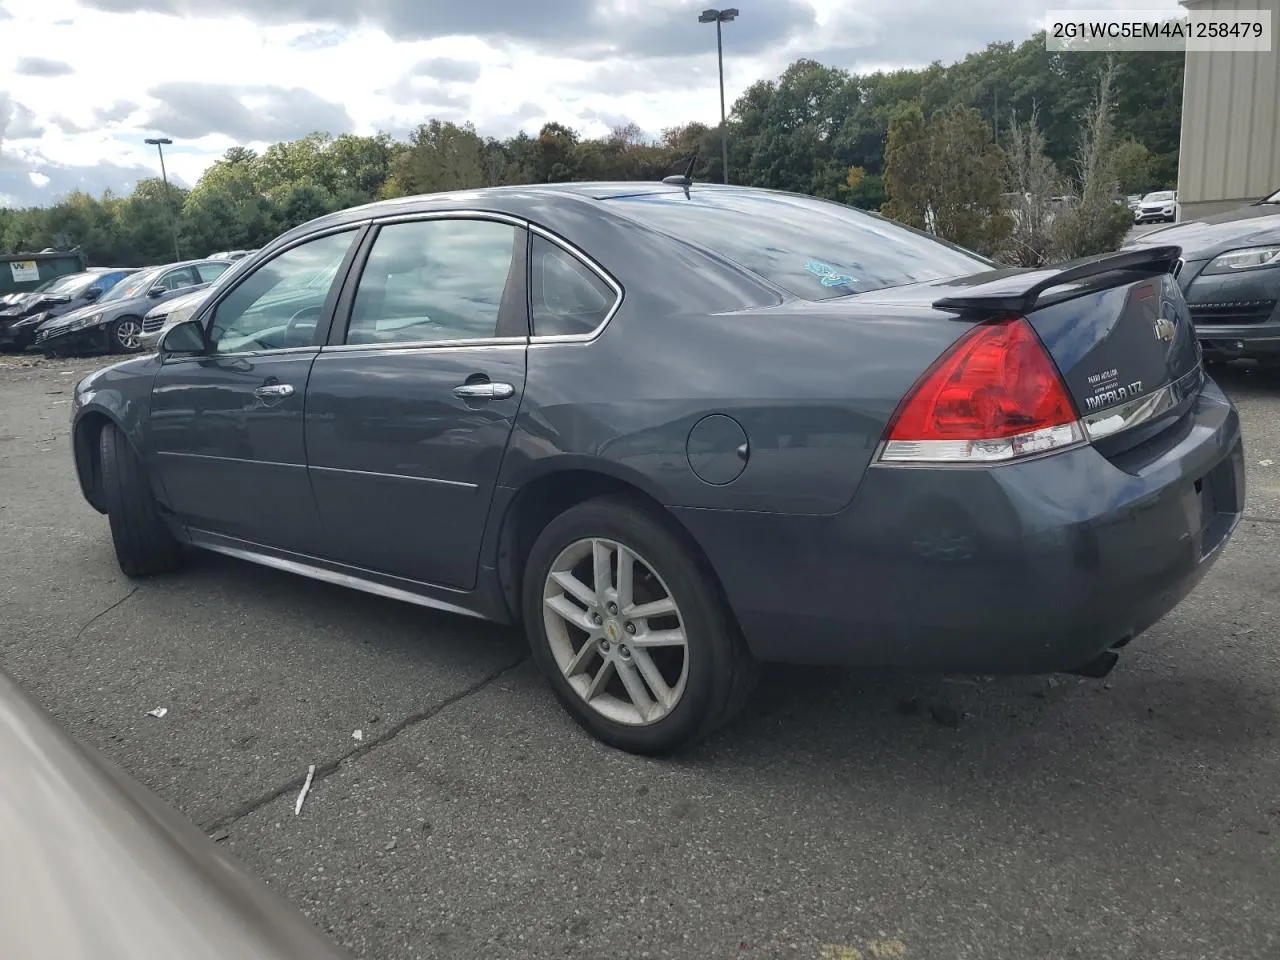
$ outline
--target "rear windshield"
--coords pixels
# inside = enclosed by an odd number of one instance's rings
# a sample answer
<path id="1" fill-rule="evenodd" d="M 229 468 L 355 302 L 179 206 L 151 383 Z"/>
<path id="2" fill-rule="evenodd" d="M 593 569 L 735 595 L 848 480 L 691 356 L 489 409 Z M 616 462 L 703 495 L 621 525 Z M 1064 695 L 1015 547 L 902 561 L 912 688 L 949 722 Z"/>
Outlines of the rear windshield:
<path id="1" fill-rule="evenodd" d="M 764 278 L 796 296 L 811 300 L 823 300 L 911 283 L 972 274 L 993 268 L 988 261 L 896 224 L 844 205 L 784 194 L 695 190 L 689 197 L 682 193 L 618 197 L 606 201 L 614 211 L 680 240 L 699 245 Z"/>

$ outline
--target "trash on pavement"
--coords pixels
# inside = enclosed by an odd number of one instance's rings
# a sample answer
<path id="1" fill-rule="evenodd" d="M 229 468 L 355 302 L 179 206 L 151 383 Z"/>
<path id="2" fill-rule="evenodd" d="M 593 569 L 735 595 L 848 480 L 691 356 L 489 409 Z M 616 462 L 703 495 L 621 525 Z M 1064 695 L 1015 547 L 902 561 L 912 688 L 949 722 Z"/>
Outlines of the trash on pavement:
<path id="1" fill-rule="evenodd" d="M 299 815 L 305 799 L 311 786 L 316 768 L 315 764 L 310 764 L 307 776 L 295 804 L 295 815 Z"/>
<path id="2" fill-rule="evenodd" d="M 168 713 L 167 708 L 163 707 L 158 707 L 147 712 L 147 715 L 156 718 L 162 718 Z"/>

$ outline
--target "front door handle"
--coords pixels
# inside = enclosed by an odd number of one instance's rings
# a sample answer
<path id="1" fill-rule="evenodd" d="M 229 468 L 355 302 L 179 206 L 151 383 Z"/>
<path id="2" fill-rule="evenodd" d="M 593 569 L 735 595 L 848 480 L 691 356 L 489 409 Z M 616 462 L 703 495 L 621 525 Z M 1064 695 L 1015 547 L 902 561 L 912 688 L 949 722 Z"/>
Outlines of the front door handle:
<path id="1" fill-rule="evenodd" d="M 254 390 L 254 395 L 260 399 L 277 398 L 282 398 L 290 396 L 294 393 L 294 387 L 289 384 L 278 384 L 266 384 L 259 387 Z"/>
<path id="2" fill-rule="evenodd" d="M 453 388 L 455 396 L 465 399 L 507 399 L 514 395 L 515 389 L 512 384 L 501 382 L 481 382 L 477 383 L 466 383 Z"/>

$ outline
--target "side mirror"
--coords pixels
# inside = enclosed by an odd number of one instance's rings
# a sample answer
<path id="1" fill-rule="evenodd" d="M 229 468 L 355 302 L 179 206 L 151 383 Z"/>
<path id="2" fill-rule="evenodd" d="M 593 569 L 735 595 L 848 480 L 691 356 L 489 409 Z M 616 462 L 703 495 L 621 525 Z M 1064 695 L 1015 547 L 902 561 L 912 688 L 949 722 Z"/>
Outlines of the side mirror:
<path id="1" fill-rule="evenodd" d="M 159 298 L 168 292 L 166 288 L 156 286 L 149 289 L 147 295 L 152 298 Z"/>
<path id="2" fill-rule="evenodd" d="M 103 290 L 99 287 L 94 286 L 86 290 L 84 294 L 84 299 L 89 303 L 94 303 L 102 296 Z"/>
<path id="3" fill-rule="evenodd" d="M 205 332 L 202 324 L 195 320 L 186 320 L 169 329 L 159 340 L 159 351 L 162 356 L 176 355 L 181 356 L 192 356 L 201 355 L 206 352 Z"/>

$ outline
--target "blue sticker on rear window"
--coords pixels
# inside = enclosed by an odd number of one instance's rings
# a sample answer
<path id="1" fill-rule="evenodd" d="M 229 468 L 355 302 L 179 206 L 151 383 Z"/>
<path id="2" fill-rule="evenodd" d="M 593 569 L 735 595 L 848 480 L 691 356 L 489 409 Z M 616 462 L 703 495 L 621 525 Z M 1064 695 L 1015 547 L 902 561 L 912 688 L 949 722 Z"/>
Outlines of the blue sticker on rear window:
<path id="1" fill-rule="evenodd" d="M 833 287 L 851 284 L 855 282 L 854 277 L 842 273 L 827 264 L 813 260 L 807 260 L 805 266 L 806 270 L 820 279 L 822 286 L 827 287 Z"/>

